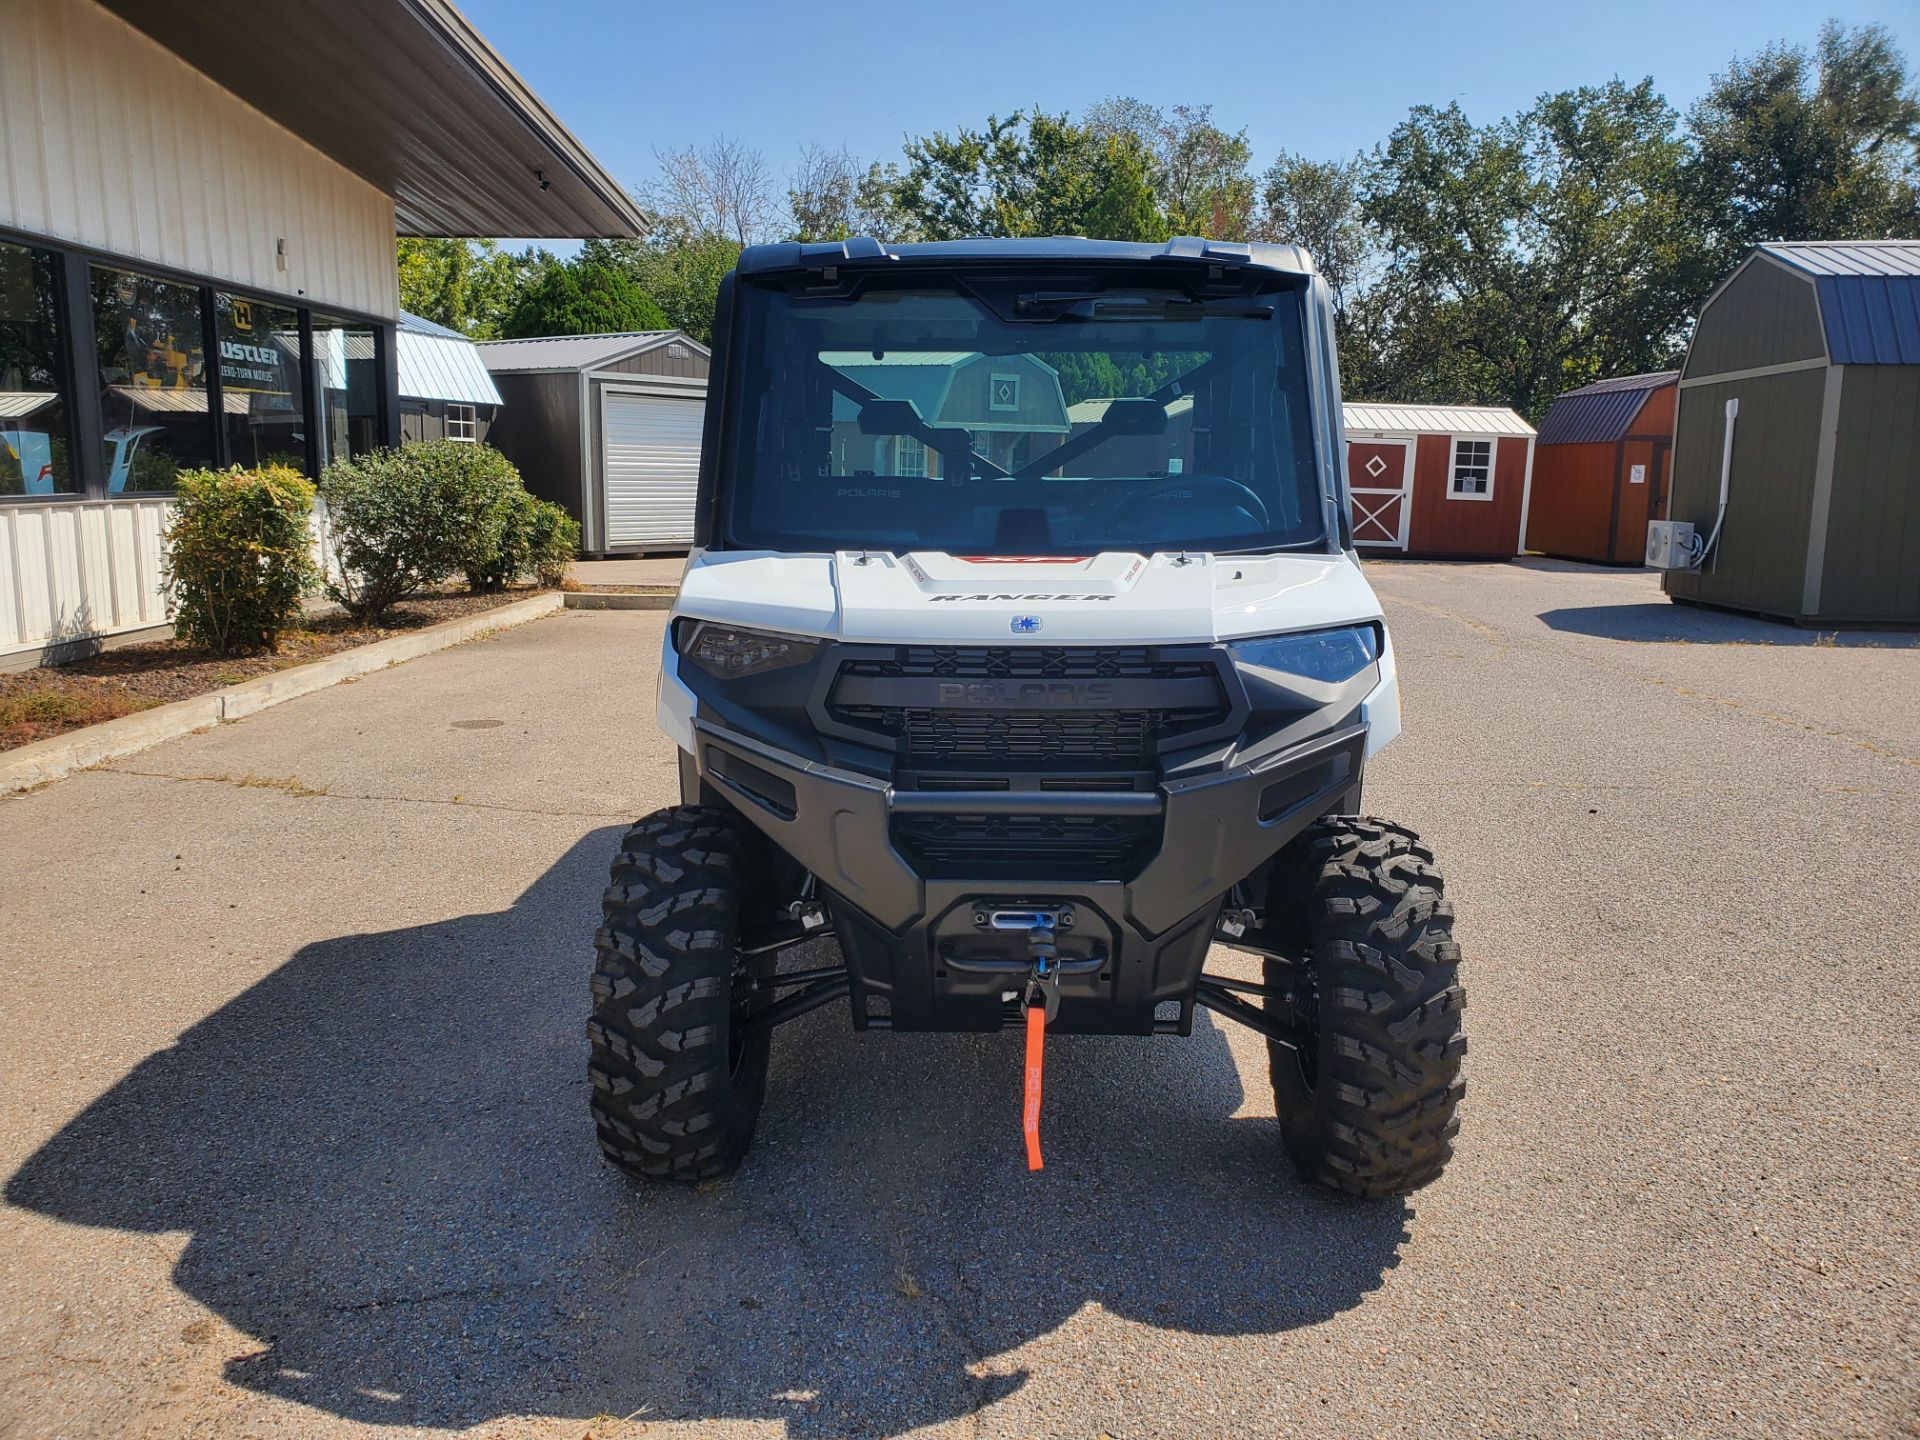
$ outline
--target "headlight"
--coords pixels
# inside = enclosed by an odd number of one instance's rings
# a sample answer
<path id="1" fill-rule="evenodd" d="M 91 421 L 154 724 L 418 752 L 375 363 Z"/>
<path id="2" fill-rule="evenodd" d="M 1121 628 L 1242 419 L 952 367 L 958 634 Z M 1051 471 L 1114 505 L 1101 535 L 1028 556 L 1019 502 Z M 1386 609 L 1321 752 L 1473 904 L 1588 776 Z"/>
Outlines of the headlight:
<path id="1" fill-rule="evenodd" d="M 799 637 L 737 628 L 713 622 L 682 620 L 676 626 L 675 647 L 680 654 L 705 672 L 719 679 L 738 678 L 809 663 L 820 648 L 817 642 Z"/>
<path id="2" fill-rule="evenodd" d="M 1339 629 L 1264 637 L 1230 643 L 1228 648 L 1238 662 L 1328 683 L 1338 683 L 1351 678 L 1380 657 L 1379 631 L 1373 624 L 1367 624 Z"/>

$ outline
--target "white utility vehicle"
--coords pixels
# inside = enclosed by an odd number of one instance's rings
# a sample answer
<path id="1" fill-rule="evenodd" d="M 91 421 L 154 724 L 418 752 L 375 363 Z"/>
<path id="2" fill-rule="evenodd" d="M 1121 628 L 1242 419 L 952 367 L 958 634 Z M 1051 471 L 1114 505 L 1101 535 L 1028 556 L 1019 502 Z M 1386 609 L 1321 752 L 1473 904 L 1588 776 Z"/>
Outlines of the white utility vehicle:
<path id="1" fill-rule="evenodd" d="M 1189 1035 L 1198 1004 L 1267 1037 L 1279 1125 L 1306 1179 L 1363 1197 L 1400 1193 L 1434 1180 L 1452 1153 L 1464 1042 L 1451 910 L 1430 851 L 1404 826 L 1358 816 L 1366 761 L 1400 729 L 1394 651 L 1350 542 L 1331 303 L 1305 252 L 1291 247 L 1204 242 L 978 241 L 890 246 L 859 240 L 749 248 L 719 294 L 694 556 L 685 574 L 662 655 L 657 719 L 680 752 L 682 805 L 642 820 L 624 839 L 604 902 L 589 1024 L 593 1114 L 606 1156 L 633 1176 L 692 1180 L 728 1173 L 746 1153 L 765 1091 L 772 1028 L 826 1003 L 846 1004 L 855 1030 L 1027 1031 L 1022 1117 L 1029 1167 L 1038 1168 L 1041 1059 L 1047 1032 Z M 1213 944 L 1264 956 L 1260 983 L 1204 972 Z M 780 953 L 830 935 L 838 940 L 786 965 Z"/>

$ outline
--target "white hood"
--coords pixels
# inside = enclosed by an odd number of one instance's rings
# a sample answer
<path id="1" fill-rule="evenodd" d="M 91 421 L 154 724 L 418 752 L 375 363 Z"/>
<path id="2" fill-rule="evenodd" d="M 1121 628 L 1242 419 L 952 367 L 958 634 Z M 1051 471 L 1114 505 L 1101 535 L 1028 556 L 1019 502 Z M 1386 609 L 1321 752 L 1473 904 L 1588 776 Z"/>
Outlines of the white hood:
<path id="1" fill-rule="evenodd" d="M 884 643 L 1147 643 L 1198 642 L 1327 627 L 1382 617 L 1381 607 L 1350 555 L 1211 556 L 1111 552 L 1091 557 L 971 558 L 938 552 L 796 555 L 761 552 L 722 552 L 697 556 L 683 578 L 675 613 L 791 633 Z"/>

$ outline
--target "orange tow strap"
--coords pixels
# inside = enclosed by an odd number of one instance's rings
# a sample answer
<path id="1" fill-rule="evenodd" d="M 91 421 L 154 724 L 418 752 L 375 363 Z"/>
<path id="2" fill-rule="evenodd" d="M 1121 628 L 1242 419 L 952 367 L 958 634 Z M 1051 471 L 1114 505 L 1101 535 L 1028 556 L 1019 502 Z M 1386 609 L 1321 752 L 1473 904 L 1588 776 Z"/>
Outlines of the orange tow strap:
<path id="1" fill-rule="evenodd" d="M 1030 1005 L 1026 1013 L 1026 1040 L 1024 1086 L 1023 1127 L 1029 1172 L 1043 1169 L 1039 1138 L 1039 1118 L 1042 1090 L 1043 1043 L 1046 1012 L 1044 1005 Z"/>

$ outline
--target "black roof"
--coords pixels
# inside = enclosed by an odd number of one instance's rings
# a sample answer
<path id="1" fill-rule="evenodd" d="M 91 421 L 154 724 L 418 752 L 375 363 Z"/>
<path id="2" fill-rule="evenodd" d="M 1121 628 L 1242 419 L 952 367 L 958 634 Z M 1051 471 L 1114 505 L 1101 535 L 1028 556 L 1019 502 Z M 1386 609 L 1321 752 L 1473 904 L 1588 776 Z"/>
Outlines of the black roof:
<path id="1" fill-rule="evenodd" d="M 843 241 L 810 243 L 788 242 L 750 247 L 742 253 L 736 269 L 744 275 L 834 266 L 937 265 L 977 262 L 1087 262 L 1150 264 L 1171 262 L 1259 268 L 1297 275 L 1314 273 L 1313 261 L 1303 248 L 1291 245 L 1253 244 L 1180 237 L 1162 243 L 1092 240 L 1076 236 L 1027 239 L 979 238 L 937 242 L 887 244 L 864 236 Z"/>
<path id="2" fill-rule="evenodd" d="M 1673 370 L 1604 379 L 1561 395 L 1539 425 L 1538 444 L 1573 444 L 1617 441 L 1625 435 L 1647 399 L 1655 391 L 1677 382 L 1681 372 Z"/>

